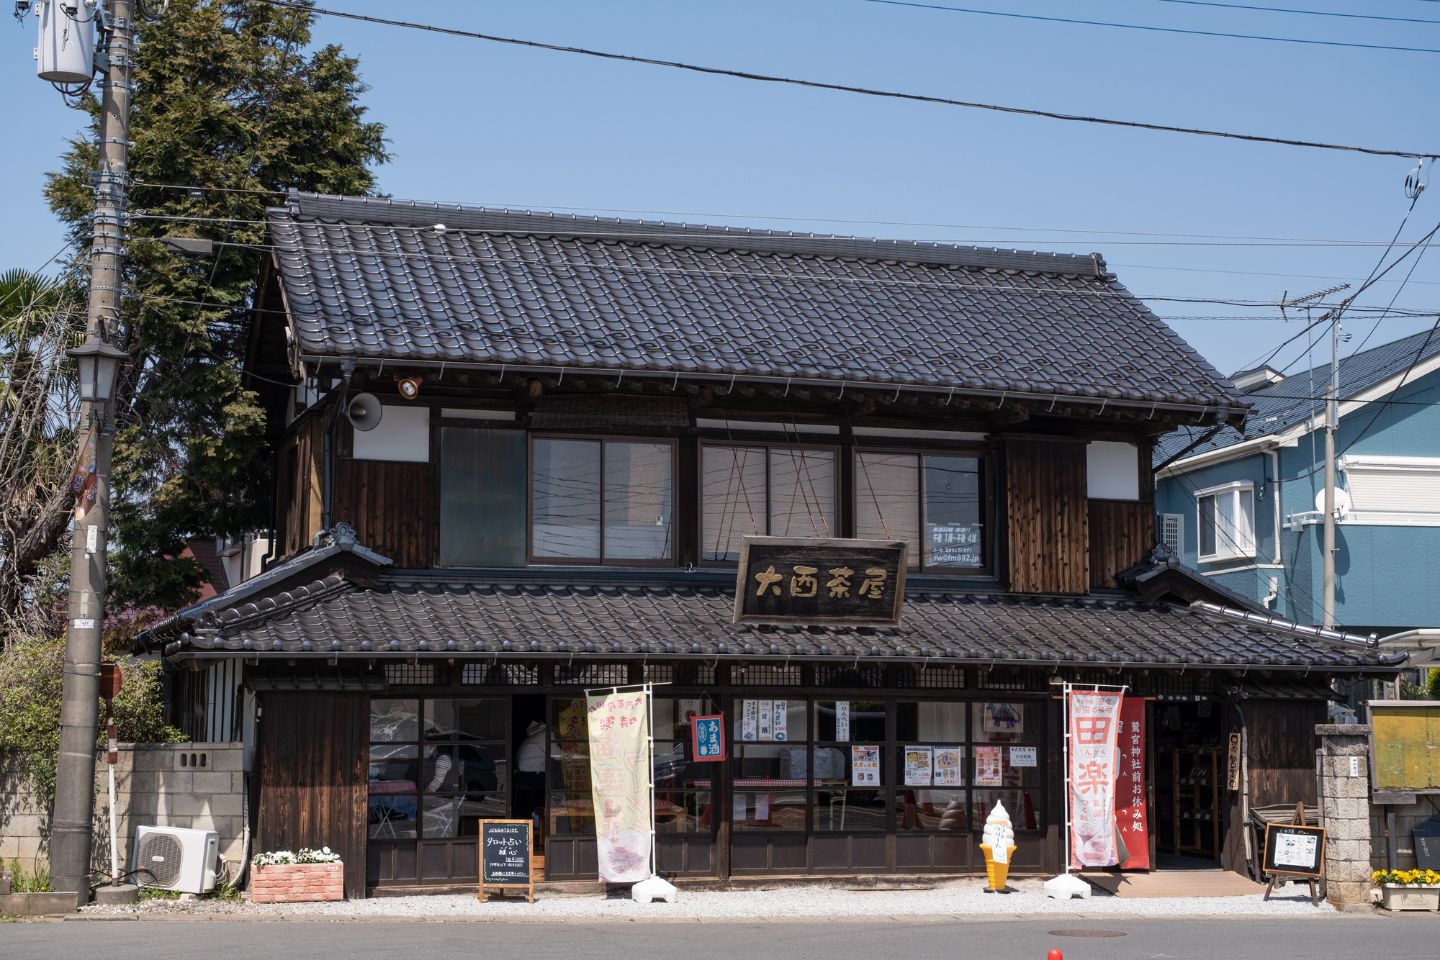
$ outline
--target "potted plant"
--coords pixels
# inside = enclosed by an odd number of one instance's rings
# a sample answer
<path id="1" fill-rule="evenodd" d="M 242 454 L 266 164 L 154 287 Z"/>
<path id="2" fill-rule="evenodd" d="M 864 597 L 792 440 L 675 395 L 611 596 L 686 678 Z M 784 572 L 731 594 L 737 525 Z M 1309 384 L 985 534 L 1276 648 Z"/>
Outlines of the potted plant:
<path id="1" fill-rule="evenodd" d="M 249 897 L 253 903 L 320 901 L 344 900 L 343 879 L 343 863 L 339 854 L 333 852 L 326 846 L 318 850 L 303 848 L 298 852 L 280 851 L 261 853 L 251 858 L 252 872 Z"/>
<path id="2" fill-rule="evenodd" d="M 1388 910 L 1422 910 L 1435 911 L 1440 910 L 1440 873 L 1432 869 L 1416 869 L 1412 870 L 1381 870 L 1372 872 L 1372 882 L 1380 888 L 1382 906 Z"/>

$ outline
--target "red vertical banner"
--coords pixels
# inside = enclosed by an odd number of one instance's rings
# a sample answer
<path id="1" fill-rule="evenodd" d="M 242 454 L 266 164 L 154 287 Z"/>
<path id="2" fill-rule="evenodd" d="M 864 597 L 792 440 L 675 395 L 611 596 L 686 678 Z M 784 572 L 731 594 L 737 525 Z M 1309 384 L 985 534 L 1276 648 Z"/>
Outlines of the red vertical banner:
<path id="1" fill-rule="evenodd" d="M 1128 696 L 1123 699 L 1120 712 L 1120 727 L 1117 738 L 1116 821 L 1123 847 L 1129 854 L 1120 864 L 1121 869 L 1146 869 L 1150 868 L 1148 820 L 1146 799 L 1147 793 L 1145 706 L 1145 698 Z"/>

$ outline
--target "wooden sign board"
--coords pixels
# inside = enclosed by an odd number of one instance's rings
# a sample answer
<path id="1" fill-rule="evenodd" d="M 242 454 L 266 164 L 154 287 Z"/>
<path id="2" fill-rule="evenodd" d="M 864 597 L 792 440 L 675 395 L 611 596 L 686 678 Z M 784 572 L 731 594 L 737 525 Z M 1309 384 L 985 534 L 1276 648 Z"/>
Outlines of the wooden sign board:
<path id="1" fill-rule="evenodd" d="M 900 622 L 907 562 L 907 544 L 903 541 L 848 539 L 802 539 L 771 537 L 747 537 L 743 540 L 738 571 L 733 623 L 895 625 Z"/>
<path id="2" fill-rule="evenodd" d="M 483 902 L 487 899 L 486 888 L 526 888 L 528 901 L 534 903 L 533 850 L 532 822 L 524 819 L 480 819 L 478 823 L 478 862 L 479 884 L 477 899 Z"/>
<path id="3" fill-rule="evenodd" d="M 1242 765 L 1241 761 L 1242 743 L 1242 735 L 1238 732 L 1232 732 L 1228 739 L 1227 764 L 1227 789 L 1232 792 L 1239 791 L 1241 787 Z"/>
<path id="4" fill-rule="evenodd" d="M 1440 794 L 1440 701 L 1370 701 L 1367 705 L 1368 720 L 1371 731 L 1371 789 L 1378 793 L 1403 792 L 1418 794 Z"/>

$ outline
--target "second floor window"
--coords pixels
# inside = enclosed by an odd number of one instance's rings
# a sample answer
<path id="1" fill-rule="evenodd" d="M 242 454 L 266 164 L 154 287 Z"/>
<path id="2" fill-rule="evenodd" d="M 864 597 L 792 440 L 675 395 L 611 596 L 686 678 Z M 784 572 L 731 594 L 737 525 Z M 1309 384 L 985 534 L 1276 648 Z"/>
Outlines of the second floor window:
<path id="1" fill-rule="evenodd" d="M 836 514 L 836 453 L 835 449 L 780 446 L 707 445 L 701 446 L 702 489 L 701 559 L 712 561 L 738 560 L 741 541 L 747 535 L 823 538 L 839 537 Z"/>
<path id="2" fill-rule="evenodd" d="M 906 540 L 908 547 L 910 569 L 975 570 L 987 566 L 985 526 L 986 499 L 983 484 L 983 462 L 980 457 L 886 452 L 857 450 L 855 470 L 856 536 L 868 539 Z"/>
<path id="3" fill-rule="evenodd" d="M 1197 491 L 1198 560 L 1202 562 L 1217 562 L 1227 560 L 1253 558 L 1256 552 L 1254 509 L 1254 485 L 1248 481 L 1241 481 Z"/>
<path id="4" fill-rule="evenodd" d="M 531 554 L 534 559 L 600 562 L 662 562 L 671 560 L 673 539 L 673 444 L 657 442 L 537 438 L 533 442 L 531 462 Z"/>

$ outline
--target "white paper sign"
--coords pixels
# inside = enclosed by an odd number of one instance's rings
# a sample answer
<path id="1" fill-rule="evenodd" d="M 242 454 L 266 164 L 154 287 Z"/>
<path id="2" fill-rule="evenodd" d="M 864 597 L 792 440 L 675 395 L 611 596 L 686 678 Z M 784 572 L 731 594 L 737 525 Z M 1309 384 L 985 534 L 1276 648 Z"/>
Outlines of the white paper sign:
<path id="1" fill-rule="evenodd" d="M 1279 834 L 1275 837 L 1274 862 L 1277 867 L 1289 866 L 1309 870 L 1315 867 L 1318 836 L 1311 835 Z"/>
<path id="2" fill-rule="evenodd" d="M 905 746 L 904 751 L 904 786 L 919 787 L 927 787 L 931 785 L 933 777 L 933 749 L 928 746 Z"/>
<path id="3" fill-rule="evenodd" d="M 733 818 L 735 823 L 741 823 L 746 820 L 747 810 L 747 795 L 738 791 L 733 794 Z"/>
<path id="4" fill-rule="evenodd" d="M 837 701 L 835 707 L 835 737 L 838 742 L 848 742 L 850 738 L 850 701 Z"/>
<path id="5" fill-rule="evenodd" d="M 963 786 L 963 757 L 962 748 L 958 746 L 936 747 L 934 751 L 934 785 L 938 787 Z"/>
<path id="6" fill-rule="evenodd" d="M 755 820 L 758 822 L 768 821 L 770 818 L 770 794 L 766 793 L 761 793 L 756 795 L 755 800 Z"/>
<path id="7" fill-rule="evenodd" d="M 743 700 L 741 715 L 741 740 L 747 742 L 754 742 L 758 740 L 758 716 L 757 701 L 751 700 Z"/>
<path id="8" fill-rule="evenodd" d="M 773 705 L 773 739 L 778 742 L 788 741 L 788 700 L 774 700 Z"/>
<path id="9" fill-rule="evenodd" d="M 762 742 L 770 742 L 773 737 L 773 701 L 760 699 L 757 703 L 758 727 L 758 740 Z"/>
<path id="10" fill-rule="evenodd" d="M 1038 767 L 1037 747 L 1031 746 L 1010 746 L 1009 751 L 1009 760 L 1011 768 L 1030 767 Z"/>
<path id="11" fill-rule="evenodd" d="M 880 786 L 880 748 L 876 746 L 866 746 L 856 745 L 851 748 L 852 785 L 857 787 Z"/>

